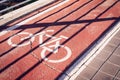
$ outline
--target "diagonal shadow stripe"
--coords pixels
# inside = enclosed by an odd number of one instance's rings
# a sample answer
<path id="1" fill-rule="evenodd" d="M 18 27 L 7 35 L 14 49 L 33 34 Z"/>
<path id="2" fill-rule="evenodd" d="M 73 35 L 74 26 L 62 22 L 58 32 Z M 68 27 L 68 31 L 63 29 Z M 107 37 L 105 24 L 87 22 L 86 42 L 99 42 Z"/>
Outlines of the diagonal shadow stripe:
<path id="1" fill-rule="evenodd" d="M 89 22 L 101 22 L 102 21 L 116 20 L 116 19 L 119 19 L 119 17 L 110 17 L 110 18 L 99 18 L 100 19 L 78 20 L 78 21 L 64 21 L 64 22 L 56 22 L 55 23 L 53 22 L 53 23 L 39 23 L 39 24 L 33 24 L 33 26 L 32 25 L 24 25 L 19 28 L 16 29 L 37 28 L 37 27 L 43 27 L 43 26 L 61 26 L 61 25 L 66 25 L 67 24 L 67 25 L 72 25 L 72 24 L 89 23 Z M 34 26 L 34 27 L 33 27 Z"/>
<path id="2" fill-rule="evenodd" d="M 17 78 L 17 79 L 21 79 L 28 73 L 36 67 L 42 62 L 40 60 L 39 62 L 34 65 L 34 66 L 27 70 L 27 71 Z M 69 38 L 69 39 L 62 43 L 62 45 L 66 43 L 67 42 L 76 35 L 81 31 L 85 29 L 86 27 L 92 23 L 94 22 L 89 22 L 91 23 L 86 24 L 84 27 L 79 30 Z M 53 53 L 48 53 L 50 54 L 46 55 L 46 57 L 48 57 Z M 99 16 L 100 18 L 101 13 L 100 16 L 99 14 L 97 18 L 96 16 L 96 20 Z M 114 5 L 113 3 L 112 7 Z M 111 6 L 110 5 L 110 7 L 111 7 Z M 110 9 L 110 8 L 109 7 L 109 9 Z M 107 10 L 108 10 L 108 9 L 107 8 Z M 105 11 L 106 11 L 106 10 L 105 9 Z"/>
<path id="3" fill-rule="evenodd" d="M 2 69 L 1 68 L 0 73 L 2 72 L 17 62 L 21 59 L 26 56 L 39 47 L 40 44 L 41 45 L 40 43 L 39 45 L 33 48 L 33 49 L 29 51 L 25 54 L 15 60 Z M 90 12 L 96 8 L 100 5 L 105 2 L 105 0 L 101 2 L 91 9 L 85 13 L 85 15 L 82 15 L 80 18 L 84 17 L 86 15 Z M 59 33 L 67 27 L 70 25 L 67 25 L 65 26 L 57 32 L 56 33 L 51 36 L 53 36 L 57 35 Z M 22 77 L 26 75 L 24 74 L 26 74 L 33 69 L 33 67 L 36 67 L 34 66 L 31 68 L 20 76 L 19 78 L 23 78 Z M 46 40 L 42 43 L 43 44 L 49 40 L 50 38 Z M 41 30 L 37 32 L 35 34 L 41 31 Z M 45 26 L 44 28 L 42 30 L 44 30 Z M 76 33 L 78 33 L 77 31 Z M 13 50 L 12 48 L 11 50 Z M 76 18 L 76 20 L 77 20 L 77 19 Z M 6 53 L 5 52 L 5 54 L 6 54 Z"/>
<path id="4" fill-rule="evenodd" d="M 40 65 L 39 64 L 42 60 L 39 62 L 34 66 L 32 68 L 25 72 L 25 75 L 21 76 L 21 78 L 25 76 L 26 74 L 26 73 L 30 72 L 31 70 L 36 67 L 36 65 Z M 19 58 L 20 59 L 16 60 L 13 64 L 15 63 L 19 60 L 21 59 Z M 25 55 L 29 54 L 29 52 L 23 56 L 21 57 L 27 56 Z M 36 47 L 33 49 L 34 50 Z M 29 70 L 30 70 L 30 71 L 29 71 Z"/>
<path id="5" fill-rule="evenodd" d="M 76 9 L 65 15 L 65 16 L 55 21 L 56 22 L 59 20 L 60 20 L 66 17 L 78 10 L 88 4 L 92 1 L 94 0 L 89 0 L 91 1 L 88 1 L 83 4 Z M 75 0 L 75 1 L 68 5 L 58 11 L 56 11 L 56 12 L 51 14 L 46 17 L 43 18 L 42 20 L 43 20 L 54 14 L 55 14 L 65 9 L 66 8 L 67 8 L 74 4 L 78 1 L 80 0 Z M 15 46 L 14 48 L 12 48 L 9 50 L 1 54 L 0 56 L 2 56 L 6 54 L 16 48 Z M 42 28 L 42 29 L 35 33 L 33 34 L 36 34 L 42 31 L 48 27 L 50 26 L 47 25 Z M 5 41 L 11 37 L 9 37 L 1 41 L 0 42 L 1 43 Z M 26 29 L 22 29 L 22 30 L 15 34 L 19 34 L 17 33 L 24 31 Z M 27 25 L 33 27 L 35 25 L 33 24 L 29 25 Z M 24 42 L 20 42 L 19 44 L 23 43 Z M 19 29 L 18 27 L 17 29 Z M 36 22 L 35 21 L 35 23 L 36 23 Z M 67 25 L 67 24 L 66 23 L 66 25 Z M 23 26 L 24 26 L 24 25 L 23 24 Z M 68 15 L 68 14 L 69 14 L 69 15 Z"/>

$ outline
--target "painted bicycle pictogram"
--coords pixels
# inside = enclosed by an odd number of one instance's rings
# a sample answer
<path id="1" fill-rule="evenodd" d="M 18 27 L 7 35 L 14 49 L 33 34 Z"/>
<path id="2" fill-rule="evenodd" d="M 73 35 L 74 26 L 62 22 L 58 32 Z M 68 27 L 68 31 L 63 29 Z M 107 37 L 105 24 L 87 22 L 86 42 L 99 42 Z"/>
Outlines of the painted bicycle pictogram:
<path id="1" fill-rule="evenodd" d="M 70 58 L 72 54 L 72 52 L 70 48 L 64 45 L 61 45 L 60 42 L 62 39 L 67 39 L 68 37 L 61 35 L 58 37 L 53 36 L 48 34 L 50 32 L 54 32 L 54 30 L 45 30 L 47 31 L 43 31 L 34 35 L 32 33 L 26 32 L 22 32 L 10 37 L 7 42 L 10 46 L 15 47 L 21 47 L 29 45 L 35 41 L 35 37 L 38 36 L 39 38 L 39 44 L 40 46 L 38 47 L 42 48 L 42 50 L 40 54 L 41 58 L 48 62 L 52 63 L 56 63 L 63 62 Z M 67 54 L 63 57 L 57 60 L 47 58 L 46 56 L 46 52 L 48 51 L 51 52 L 56 55 L 58 54 L 59 48 L 63 48 L 63 49 L 66 53 Z M 20 42 L 25 41 L 23 43 L 19 44 L 19 42 L 15 42 L 14 40 L 17 36 L 18 37 L 20 38 Z M 45 37 L 50 38 L 50 40 L 44 43 L 44 36 L 47 36 Z M 54 44 L 50 45 L 52 44 L 50 43 L 56 43 Z"/>

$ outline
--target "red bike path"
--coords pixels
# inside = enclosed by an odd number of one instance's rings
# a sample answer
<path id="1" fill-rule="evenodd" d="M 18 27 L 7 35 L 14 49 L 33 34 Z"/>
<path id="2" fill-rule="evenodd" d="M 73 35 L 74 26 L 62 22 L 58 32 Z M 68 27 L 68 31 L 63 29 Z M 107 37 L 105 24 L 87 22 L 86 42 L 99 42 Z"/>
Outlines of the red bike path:
<path id="1" fill-rule="evenodd" d="M 109 29 L 114 22 L 119 19 L 120 15 L 120 1 L 118 0 L 68 0 L 64 1 L 60 0 L 52 4 L 34 12 L 20 19 L 13 22 L 8 25 L 9 29 L 4 29 L 4 30 L 0 32 L 0 80 L 13 80 L 17 79 L 28 80 L 51 80 L 58 79 L 58 77 L 62 74 L 68 74 L 64 72 L 74 61 L 76 59 L 85 53 L 82 53 L 89 47 L 108 29 Z M 70 49 L 69 52 L 71 51 L 71 54 L 69 58 L 63 61 L 59 62 L 53 63 L 41 58 L 41 53 L 45 53 L 45 49 L 42 47 L 40 47 L 40 36 L 35 36 L 35 38 L 34 42 L 30 41 L 30 44 L 25 46 L 20 47 L 16 46 L 11 46 L 10 42 L 8 41 L 12 38 L 10 37 L 16 36 L 13 40 L 13 42 L 19 44 L 19 45 L 24 44 L 24 43 L 29 41 L 31 39 L 28 39 L 24 41 L 20 41 L 21 38 L 25 37 L 25 35 L 21 35 L 19 36 L 20 33 L 27 32 L 32 34 L 35 35 L 42 32 L 46 32 L 44 31 L 48 31 L 47 34 L 52 35 L 52 37 L 60 38 L 61 35 L 67 37 L 67 39 L 64 39 L 64 38 L 60 40 L 60 44 L 64 46 L 60 46 L 57 54 L 54 54 L 51 52 L 46 51 L 46 56 L 48 59 L 55 60 L 59 60 L 66 56 L 67 50 L 65 46 Z M 55 40 L 45 35 L 43 38 L 43 44 L 53 40 Z M 56 43 L 50 43 L 45 46 L 50 47 L 50 45 L 54 45 Z M 41 14 L 36 17 L 34 18 L 30 18 L 35 16 L 38 14 Z M 12 29 L 12 27 L 15 27 L 16 25 L 19 27 Z M 25 20 L 29 20 L 27 21 L 25 23 Z M 53 32 L 48 32 L 51 31 Z"/>

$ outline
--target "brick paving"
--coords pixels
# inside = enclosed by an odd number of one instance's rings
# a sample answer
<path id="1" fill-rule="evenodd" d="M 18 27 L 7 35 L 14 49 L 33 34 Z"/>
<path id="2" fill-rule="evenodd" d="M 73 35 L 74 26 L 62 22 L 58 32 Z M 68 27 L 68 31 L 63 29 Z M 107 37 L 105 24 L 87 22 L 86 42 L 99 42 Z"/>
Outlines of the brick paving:
<path id="1" fill-rule="evenodd" d="M 87 66 L 76 78 L 75 80 L 120 80 L 120 29 L 117 33 L 107 44 L 98 54 Z"/>

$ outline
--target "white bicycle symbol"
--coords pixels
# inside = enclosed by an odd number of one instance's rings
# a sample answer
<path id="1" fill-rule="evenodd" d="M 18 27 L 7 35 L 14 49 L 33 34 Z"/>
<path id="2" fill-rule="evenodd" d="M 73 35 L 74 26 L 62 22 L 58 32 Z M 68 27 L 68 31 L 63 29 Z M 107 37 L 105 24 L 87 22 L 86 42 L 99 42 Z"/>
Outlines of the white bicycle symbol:
<path id="1" fill-rule="evenodd" d="M 34 35 L 31 33 L 26 32 L 22 32 L 13 36 L 9 38 L 7 42 L 10 46 L 15 47 L 21 47 L 26 46 L 34 42 L 36 36 L 39 36 L 39 42 L 40 46 L 38 46 L 44 49 L 42 50 L 40 56 L 41 54 L 41 58 L 48 62 L 55 63 L 57 63 L 65 61 L 69 58 L 70 58 L 70 57 L 72 53 L 70 48 L 66 46 L 60 44 L 60 40 L 64 38 L 65 39 L 69 38 L 68 37 L 61 35 L 59 37 L 55 37 L 48 34 L 45 34 L 49 32 L 54 32 L 54 30 L 48 30 L 41 32 Z M 65 57 L 61 58 L 62 59 L 56 60 L 48 59 L 46 56 L 46 51 L 53 52 L 51 53 L 57 54 L 59 49 L 60 48 L 61 48 L 65 49 L 66 53 Z M 26 42 L 20 44 L 17 42 L 13 41 L 15 37 L 20 37 L 20 42 L 24 41 Z M 51 38 L 51 40 L 47 42 L 43 43 L 43 39 L 45 35 L 47 38 Z M 53 43 L 55 42 L 55 44 L 54 45 L 50 45 L 47 47 L 46 45 Z M 24 38 L 23 36 L 24 34 Z M 27 40 L 28 38 L 29 40 Z M 27 41 L 25 41 L 26 39 Z"/>

